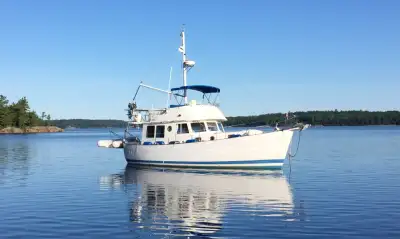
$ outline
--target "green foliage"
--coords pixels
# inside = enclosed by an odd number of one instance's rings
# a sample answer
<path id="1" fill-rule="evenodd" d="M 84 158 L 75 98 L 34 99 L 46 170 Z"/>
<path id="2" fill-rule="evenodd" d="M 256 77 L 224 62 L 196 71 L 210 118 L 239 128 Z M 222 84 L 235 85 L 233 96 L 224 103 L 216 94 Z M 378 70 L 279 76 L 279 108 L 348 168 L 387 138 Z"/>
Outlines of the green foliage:
<path id="1" fill-rule="evenodd" d="M 50 122 L 51 118 L 49 114 L 48 115 L 44 112 L 42 112 L 41 115 L 41 119 L 44 124 L 44 125 L 48 126 L 52 124 Z"/>
<path id="2" fill-rule="evenodd" d="M 35 111 L 31 111 L 28 100 L 24 97 L 18 100 L 16 103 L 14 102 L 10 104 L 6 97 L 0 94 L 0 128 L 11 127 L 15 127 L 24 129 L 25 128 L 35 126 L 39 126 L 44 125 L 44 121 L 37 115 Z"/>
<path id="3" fill-rule="evenodd" d="M 43 124 L 42 120 L 39 118 L 35 111 L 33 111 L 28 113 L 28 120 L 29 118 L 28 124 L 32 126 L 38 126 Z"/>
<path id="4" fill-rule="evenodd" d="M 62 128 L 72 127 L 81 128 L 103 128 L 107 127 L 118 128 L 122 128 L 126 127 L 126 122 L 122 120 L 100 120 L 80 119 L 64 119 L 60 120 L 52 120 L 51 123 L 55 126 Z"/>
<path id="5" fill-rule="evenodd" d="M 99 128 L 110 127 L 121 128 L 126 126 L 126 122 L 122 120 L 98 120 L 80 119 L 58 120 L 51 120 L 51 116 L 43 111 L 39 117 L 35 111 L 31 111 L 29 105 L 28 100 L 24 97 L 20 99 L 15 103 L 10 104 L 5 96 L 0 95 L 0 128 L 11 127 L 25 128 L 27 127 L 47 125 L 54 125 L 61 128 L 73 127 L 82 128 Z M 292 112 L 291 116 L 295 115 L 298 122 L 314 125 L 336 126 L 377 125 L 400 125 L 400 111 L 377 111 L 373 112 L 369 111 L 342 111 L 334 110 L 332 111 L 322 111 Z M 273 126 L 278 122 L 283 122 L 285 118 L 285 114 L 281 113 L 275 113 L 271 114 L 266 114 L 255 116 L 247 116 L 227 117 L 228 121 L 224 125 L 231 126 L 237 125 L 240 126 L 251 126 L 268 125 Z"/>
<path id="6" fill-rule="evenodd" d="M 0 95 L 0 128 L 3 128 L 11 124 L 11 118 L 9 114 L 9 112 L 8 101 L 6 97 L 2 95 Z"/>
<path id="7" fill-rule="evenodd" d="M 295 115 L 298 122 L 314 125 L 335 126 L 349 126 L 372 125 L 400 125 L 400 111 L 358 111 L 354 110 L 352 111 L 341 111 L 335 110 L 333 111 L 313 111 L 301 112 L 303 111 L 289 113 L 291 116 Z M 283 122 L 285 118 L 285 114 L 279 113 L 272 114 L 266 114 L 255 116 L 247 116 L 227 117 L 228 120 L 226 125 L 254 126 L 263 125 L 268 125 L 273 126 L 278 122 Z"/>

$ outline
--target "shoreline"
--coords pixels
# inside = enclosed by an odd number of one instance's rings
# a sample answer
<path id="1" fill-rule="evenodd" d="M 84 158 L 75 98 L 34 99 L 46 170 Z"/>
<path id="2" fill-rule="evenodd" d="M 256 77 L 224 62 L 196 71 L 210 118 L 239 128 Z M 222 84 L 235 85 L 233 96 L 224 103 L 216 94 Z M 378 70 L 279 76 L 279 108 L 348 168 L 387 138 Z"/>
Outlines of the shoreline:
<path id="1" fill-rule="evenodd" d="M 377 127 L 394 126 L 400 126 L 400 125 L 393 124 L 389 124 L 385 125 L 381 124 L 383 125 L 313 125 L 309 126 L 309 128 L 313 128 L 330 127 Z M 237 128 L 243 128 L 250 127 L 271 128 L 275 128 L 271 126 L 245 126 L 247 125 L 241 126 L 228 126 L 230 125 L 224 127 Z"/>
<path id="2" fill-rule="evenodd" d="M 49 133 L 64 132 L 64 129 L 54 126 L 35 126 L 33 127 L 28 127 L 24 129 L 19 128 L 15 127 L 8 127 L 1 129 L 0 130 L 0 134 L 26 134 L 45 133 Z"/>

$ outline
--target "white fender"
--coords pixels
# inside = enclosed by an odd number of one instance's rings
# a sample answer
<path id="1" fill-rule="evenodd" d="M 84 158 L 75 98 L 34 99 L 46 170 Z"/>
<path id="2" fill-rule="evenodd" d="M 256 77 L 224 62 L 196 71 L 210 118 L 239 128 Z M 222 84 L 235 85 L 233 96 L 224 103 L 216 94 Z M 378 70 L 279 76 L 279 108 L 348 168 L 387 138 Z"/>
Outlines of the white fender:
<path id="1" fill-rule="evenodd" d="M 97 143 L 98 147 L 103 147 L 108 148 L 112 147 L 113 140 L 99 140 Z"/>
<path id="2" fill-rule="evenodd" d="M 123 146 L 123 141 L 121 140 L 117 140 L 112 142 L 112 147 L 117 148 L 122 148 Z"/>

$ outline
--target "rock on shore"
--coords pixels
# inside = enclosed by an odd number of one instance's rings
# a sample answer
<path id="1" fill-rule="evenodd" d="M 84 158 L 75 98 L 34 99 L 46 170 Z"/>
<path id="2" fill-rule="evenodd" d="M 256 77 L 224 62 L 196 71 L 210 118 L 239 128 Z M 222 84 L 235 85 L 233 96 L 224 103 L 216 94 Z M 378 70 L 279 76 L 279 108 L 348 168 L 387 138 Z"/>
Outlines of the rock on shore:
<path id="1" fill-rule="evenodd" d="M 52 126 L 37 126 L 33 127 L 28 127 L 24 129 L 12 127 L 8 127 L 6 128 L 0 129 L 0 134 L 19 134 L 38 133 L 48 133 L 59 132 L 63 132 L 64 130 L 58 127 Z"/>

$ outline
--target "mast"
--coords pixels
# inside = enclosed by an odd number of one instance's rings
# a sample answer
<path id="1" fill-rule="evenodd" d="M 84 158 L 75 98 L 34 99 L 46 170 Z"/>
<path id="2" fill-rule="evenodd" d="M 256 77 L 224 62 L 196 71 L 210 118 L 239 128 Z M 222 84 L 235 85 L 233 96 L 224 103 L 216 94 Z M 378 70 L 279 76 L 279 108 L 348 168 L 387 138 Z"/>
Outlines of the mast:
<path id="1" fill-rule="evenodd" d="M 194 66 L 195 63 L 196 62 L 187 60 L 186 55 L 185 36 L 185 32 L 183 27 L 180 35 L 182 42 L 180 48 L 179 46 L 179 50 L 182 54 L 183 73 L 183 86 L 187 86 L 187 74 L 188 68 L 190 68 Z M 187 91 L 188 90 L 184 89 L 184 99 L 185 105 L 187 102 Z"/>
<path id="2" fill-rule="evenodd" d="M 182 43 L 181 47 L 182 51 L 181 50 L 182 54 L 183 72 L 183 86 L 187 86 L 187 70 L 185 66 L 186 58 L 185 40 L 185 34 L 184 29 L 182 29 L 181 34 Z M 186 105 L 187 101 L 187 91 L 185 88 L 184 93 L 184 102 Z"/>

